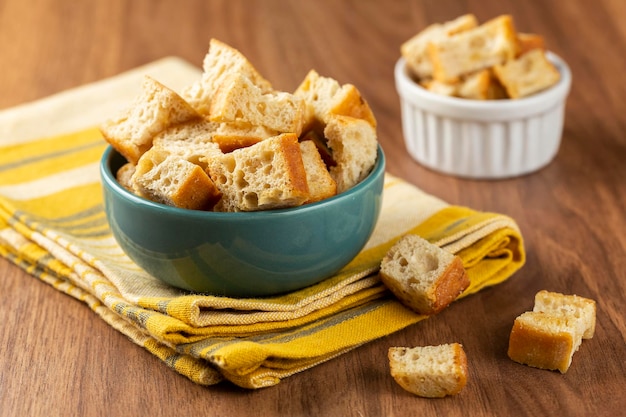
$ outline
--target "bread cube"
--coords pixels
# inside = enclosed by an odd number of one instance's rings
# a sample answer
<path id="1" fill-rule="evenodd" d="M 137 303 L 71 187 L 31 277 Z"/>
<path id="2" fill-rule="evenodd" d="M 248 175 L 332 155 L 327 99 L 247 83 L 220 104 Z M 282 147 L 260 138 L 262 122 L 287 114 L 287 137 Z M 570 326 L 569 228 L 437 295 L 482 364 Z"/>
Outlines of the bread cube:
<path id="1" fill-rule="evenodd" d="M 531 311 L 522 314 L 516 318 L 509 339 L 508 355 L 513 361 L 540 369 L 557 370 L 565 374 L 572 363 L 572 357 L 581 344 L 581 337 L 575 320 L 564 316 Z"/>
<path id="2" fill-rule="evenodd" d="M 420 346 L 411 348 L 403 347 L 391 347 L 388 351 L 388 356 L 391 374 L 395 381 L 404 389 L 418 396 L 430 398 L 440 398 L 450 395 L 458 394 L 467 384 L 468 378 L 467 358 L 461 344 L 456 343 L 433 346 Z"/>
<path id="3" fill-rule="evenodd" d="M 477 18 L 472 14 L 467 14 L 458 17 L 450 21 L 432 24 L 427 27 L 412 37 L 401 45 L 401 53 L 406 62 L 407 66 L 413 75 L 419 80 L 431 78 L 433 74 L 433 69 L 428 50 L 429 43 L 437 42 L 450 36 L 474 28 L 478 26 Z"/>
<path id="4" fill-rule="evenodd" d="M 137 194 L 153 201 L 175 207 L 197 210 L 211 210 L 221 197 L 220 192 L 204 170 L 198 165 L 193 163 L 174 153 L 170 153 L 161 148 L 154 147 L 142 155 L 131 179 L 134 188 Z"/>
<path id="5" fill-rule="evenodd" d="M 208 172 L 223 195 L 221 200 L 215 208 L 216 211 L 254 211 L 299 206 L 308 200 L 310 196 L 305 169 L 297 136 L 293 134 L 283 134 L 264 140 L 256 144 L 208 159 Z"/>
<path id="6" fill-rule="evenodd" d="M 181 96 L 150 77 L 146 76 L 143 81 L 141 94 L 136 97 L 130 107 L 124 110 L 114 117 L 101 124 L 100 130 L 105 139 L 132 164 L 137 164 L 140 158 L 152 145 L 154 136 L 171 126 L 201 117 Z"/>
<path id="7" fill-rule="evenodd" d="M 433 76 L 436 80 L 444 82 L 454 82 L 459 80 L 462 75 L 472 73 L 482 69 L 501 64 L 517 56 L 518 47 L 517 36 L 512 17 L 508 15 L 502 15 L 474 28 L 429 44 L 428 48 L 433 67 Z"/>
<path id="8" fill-rule="evenodd" d="M 442 310 L 458 297 L 469 285 L 469 279 L 460 258 L 416 235 L 409 234 L 401 238 L 386 254 L 381 262 L 380 275 L 382 281 L 405 306 L 420 314 L 434 314 Z"/>
<path id="9" fill-rule="evenodd" d="M 561 293 L 542 290 L 535 295 L 535 301 L 533 311 L 573 318 L 578 322 L 578 327 L 580 335 L 583 339 L 591 339 L 595 333 L 596 319 L 596 304 L 594 300 L 576 295 L 566 295 Z"/>
<path id="10" fill-rule="evenodd" d="M 494 73 L 506 90 L 510 98 L 522 98 L 546 89 L 558 82 L 560 78 L 560 73 L 556 68 L 547 58 L 543 49 L 533 49 L 515 59 L 502 64 L 494 66 Z"/>

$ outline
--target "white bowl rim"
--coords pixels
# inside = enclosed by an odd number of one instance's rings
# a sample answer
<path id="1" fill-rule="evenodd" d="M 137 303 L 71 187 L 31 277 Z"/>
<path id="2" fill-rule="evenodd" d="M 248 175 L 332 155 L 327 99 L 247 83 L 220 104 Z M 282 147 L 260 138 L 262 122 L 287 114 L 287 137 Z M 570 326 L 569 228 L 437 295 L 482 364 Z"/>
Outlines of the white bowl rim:
<path id="1" fill-rule="evenodd" d="M 547 51 L 546 55 L 559 71 L 561 75 L 559 82 L 555 85 L 541 92 L 519 99 L 479 100 L 451 97 L 431 92 L 418 85 L 408 74 L 406 70 L 406 60 L 401 56 L 396 63 L 394 70 L 397 91 L 402 98 L 419 107 L 437 113 L 456 118 L 489 121 L 508 120 L 512 118 L 525 118 L 545 111 L 559 104 L 569 93 L 572 81 L 572 75 L 570 69 L 564 60 L 554 53 Z"/>

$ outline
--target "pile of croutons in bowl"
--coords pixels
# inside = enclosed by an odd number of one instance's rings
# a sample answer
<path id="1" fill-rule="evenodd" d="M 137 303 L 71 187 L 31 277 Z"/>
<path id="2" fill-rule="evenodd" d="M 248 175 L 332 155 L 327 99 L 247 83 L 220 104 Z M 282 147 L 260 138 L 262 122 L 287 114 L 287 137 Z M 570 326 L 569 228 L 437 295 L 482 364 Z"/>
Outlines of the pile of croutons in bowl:
<path id="1" fill-rule="evenodd" d="M 203 63 L 203 71 L 199 80 L 178 93 L 146 75 L 141 92 L 127 108 L 101 125 L 100 130 L 105 140 L 128 161 L 116 174 L 118 181 L 131 192 L 152 201 L 180 208 L 221 212 L 254 211 L 294 207 L 326 199 L 351 188 L 367 176 L 376 162 L 378 147 L 375 118 L 368 104 L 354 85 L 344 84 L 311 70 L 293 93 L 276 90 L 239 51 L 213 38 Z"/>

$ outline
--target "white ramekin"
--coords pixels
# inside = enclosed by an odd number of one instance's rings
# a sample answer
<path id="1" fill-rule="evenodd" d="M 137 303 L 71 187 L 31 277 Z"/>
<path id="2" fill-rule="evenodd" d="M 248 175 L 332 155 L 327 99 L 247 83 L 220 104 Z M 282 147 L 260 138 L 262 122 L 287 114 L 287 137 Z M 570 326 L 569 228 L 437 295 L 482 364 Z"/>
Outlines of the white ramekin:
<path id="1" fill-rule="evenodd" d="M 395 81 L 401 104 L 403 134 L 407 150 L 414 159 L 426 167 L 444 173 L 462 177 L 482 179 L 494 179 L 518 176 L 538 170 L 552 161 L 559 149 L 563 127 L 565 103 L 572 81 L 571 73 L 566 63 L 553 53 L 548 52 L 547 56 L 560 72 L 561 79 L 555 86 L 527 98 L 483 101 L 444 96 L 427 91 L 412 80 L 406 69 L 404 59 L 400 58 L 395 65 Z"/>

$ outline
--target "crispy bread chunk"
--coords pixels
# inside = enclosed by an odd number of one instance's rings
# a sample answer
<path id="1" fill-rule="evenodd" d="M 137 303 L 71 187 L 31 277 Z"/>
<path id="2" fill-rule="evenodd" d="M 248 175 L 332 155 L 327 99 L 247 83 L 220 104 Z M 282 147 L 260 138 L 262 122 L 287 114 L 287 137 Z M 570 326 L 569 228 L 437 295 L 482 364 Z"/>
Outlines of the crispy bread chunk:
<path id="1" fill-rule="evenodd" d="M 208 170 L 211 177 L 224 196 L 216 208 L 219 211 L 252 211 L 299 206 L 310 198 L 305 169 L 298 140 L 296 134 L 283 134 L 278 136 L 264 140 L 254 145 L 212 158 L 208 162 Z"/>
<path id="2" fill-rule="evenodd" d="M 456 343 L 433 346 L 420 346 L 411 348 L 403 347 L 391 347 L 388 351 L 388 356 L 391 374 L 398 384 L 408 391 L 418 396 L 430 398 L 438 398 L 458 394 L 466 385 L 468 377 L 467 357 L 461 344 Z"/>
<path id="3" fill-rule="evenodd" d="M 142 91 L 128 108 L 121 112 L 118 116 L 108 120 L 100 126 L 100 130 L 106 140 L 131 163 L 136 164 L 143 153 L 150 149 L 154 136 L 171 126 L 191 120 L 200 118 L 199 114 L 177 93 L 151 78 L 146 76 L 142 85 Z"/>
<path id="4" fill-rule="evenodd" d="M 382 260 L 380 272 L 381 280 L 405 306 L 420 314 L 434 314 L 442 310 L 458 297 L 469 285 L 469 279 L 459 257 L 439 247 L 416 235 L 405 235 L 389 250 Z"/>

